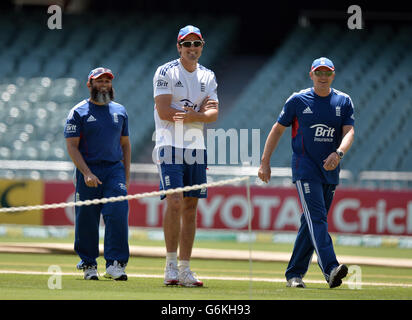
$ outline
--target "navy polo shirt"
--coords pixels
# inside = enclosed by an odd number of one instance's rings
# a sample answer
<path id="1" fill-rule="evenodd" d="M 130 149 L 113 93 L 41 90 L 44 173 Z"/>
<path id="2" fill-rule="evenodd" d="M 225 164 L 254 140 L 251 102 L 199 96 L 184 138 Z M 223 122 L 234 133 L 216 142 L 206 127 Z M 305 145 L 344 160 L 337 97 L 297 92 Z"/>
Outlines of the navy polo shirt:
<path id="1" fill-rule="evenodd" d="M 302 180 L 314 180 L 322 183 L 331 184 L 339 184 L 339 177 L 340 165 L 334 170 L 328 171 L 323 168 L 323 161 L 333 152 L 339 147 L 342 140 L 342 127 L 345 125 L 354 125 L 354 108 L 350 96 L 333 88 L 328 96 L 324 97 L 319 96 L 315 93 L 313 88 L 309 88 L 296 93 L 292 94 L 287 100 L 277 120 L 281 125 L 286 126 L 292 125 L 292 167 L 293 181 Z"/>
<path id="2" fill-rule="evenodd" d="M 128 127 L 128 116 L 124 106 L 112 101 L 106 105 L 96 105 L 88 100 L 84 100 L 72 108 L 67 118 L 64 130 L 64 134 L 65 138 L 76 137 L 80 137 L 79 150 L 87 164 L 99 163 L 103 161 L 112 162 L 116 162 L 123 159 L 123 154 L 120 142 L 121 136 L 129 136 Z"/>

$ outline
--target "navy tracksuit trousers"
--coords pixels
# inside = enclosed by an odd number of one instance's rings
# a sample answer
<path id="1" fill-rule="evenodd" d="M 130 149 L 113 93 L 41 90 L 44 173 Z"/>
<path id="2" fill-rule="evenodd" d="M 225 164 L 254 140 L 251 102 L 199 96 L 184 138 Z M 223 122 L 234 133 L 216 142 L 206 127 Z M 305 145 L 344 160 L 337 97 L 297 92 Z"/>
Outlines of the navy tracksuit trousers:
<path id="1" fill-rule="evenodd" d="M 285 274 L 287 280 L 296 277 L 303 278 L 309 267 L 314 250 L 318 258 L 318 263 L 327 281 L 328 281 L 331 270 L 339 265 L 334 250 L 332 240 L 328 232 L 327 215 L 333 199 L 336 185 L 322 184 L 321 182 L 297 180 L 296 185 L 303 210 L 300 227 L 296 238 L 292 255 Z"/>
<path id="2" fill-rule="evenodd" d="M 114 260 L 124 263 L 128 262 L 129 256 L 128 233 L 128 213 L 129 209 L 127 201 L 119 201 L 95 205 L 81 206 L 75 206 L 75 237 L 74 248 L 76 252 L 85 263 L 89 265 L 97 265 L 96 259 L 99 255 L 99 232 L 100 216 L 102 215 L 105 226 L 104 245 L 104 257 L 106 261 L 106 266 L 113 264 Z M 127 195 L 125 176 L 125 170 L 122 162 L 106 162 L 97 164 L 88 164 L 93 174 L 97 176 L 102 183 L 97 188 L 85 186 L 84 177 L 80 171 L 76 169 L 76 201 L 81 200 L 81 201 Z"/>

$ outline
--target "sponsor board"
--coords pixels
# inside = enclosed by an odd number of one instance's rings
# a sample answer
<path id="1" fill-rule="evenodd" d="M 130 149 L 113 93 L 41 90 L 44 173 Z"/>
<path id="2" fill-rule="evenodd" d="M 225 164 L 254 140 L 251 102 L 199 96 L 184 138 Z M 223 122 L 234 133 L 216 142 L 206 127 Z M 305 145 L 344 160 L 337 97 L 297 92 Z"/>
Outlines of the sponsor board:
<path id="1" fill-rule="evenodd" d="M 328 219 L 330 233 L 391 235 L 408 236 L 412 235 L 412 191 L 385 191 L 337 188 Z M 253 214 L 251 222 L 253 231 L 297 231 L 299 227 L 302 209 L 295 188 L 263 187 L 251 187 L 251 201 Z M 226 186 L 208 189 L 208 199 L 199 199 L 198 212 L 198 228 L 211 229 L 248 230 L 249 217 L 248 205 L 245 187 Z M 149 197 L 129 201 L 129 226 L 160 228 L 162 226 L 165 201 L 161 201 L 159 197 Z M 45 203 L 66 202 L 74 200 L 74 188 L 72 183 L 63 183 L 45 182 Z M 74 225 L 74 208 L 48 210 L 44 211 L 44 225 Z M 159 186 L 155 184 L 131 184 L 128 194 L 157 191 Z"/>
<path id="2" fill-rule="evenodd" d="M 0 180 L 0 204 L 2 208 L 35 205 L 43 204 L 43 198 L 44 184 L 42 181 L 28 180 Z M 33 210 L 31 211 L 12 212 L 6 213 L 0 213 L 0 224 L 22 224 L 39 225 L 43 224 L 42 215 L 43 214 L 41 210 Z"/>
<path id="3" fill-rule="evenodd" d="M 45 182 L 44 201 L 45 204 L 68 202 L 71 202 L 75 200 L 75 188 L 73 182 Z M 75 219 L 75 211 L 74 207 L 69 207 L 65 208 L 44 210 L 43 219 L 45 225 L 74 225 Z"/>

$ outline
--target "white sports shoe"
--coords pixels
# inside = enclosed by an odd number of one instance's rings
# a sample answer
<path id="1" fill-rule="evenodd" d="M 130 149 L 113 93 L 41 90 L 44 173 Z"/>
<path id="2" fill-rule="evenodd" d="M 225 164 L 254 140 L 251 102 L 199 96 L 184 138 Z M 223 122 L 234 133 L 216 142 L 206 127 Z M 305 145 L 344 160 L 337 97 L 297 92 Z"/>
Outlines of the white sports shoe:
<path id="1" fill-rule="evenodd" d="M 105 278 L 109 278 L 110 279 L 126 281 L 127 279 L 127 275 L 125 272 L 125 268 L 127 264 L 128 263 L 119 263 L 116 259 L 113 263 L 113 264 L 106 268 L 106 272 L 104 275 Z"/>
<path id="2" fill-rule="evenodd" d="M 164 273 L 164 284 L 167 285 L 177 285 L 178 283 L 178 267 L 175 265 L 177 264 L 169 263 L 166 267 Z"/>
<path id="3" fill-rule="evenodd" d="M 196 274 L 192 272 L 189 268 L 187 268 L 182 271 L 179 271 L 178 280 L 179 278 L 178 284 L 182 286 L 189 287 L 201 287 L 203 286 L 203 282 L 198 279 L 197 278 Z"/>
<path id="4" fill-rule="evenodd" d="M 77 264 L 76 268 L 80 270 L 83 270 L 84 274 L 84 279 L 87 280 L 98 280 L 97 265 L 88 265 L 86 264 L 82 261 L 81 261 Z"/>
<path id="5" fill-rule="evenodd" d="M 304 282 L 303 282 L 301 278 L 296 277 L 289 279 L 287 282 L 287 287 L 293 287 L 302 288 L 306 288 L 306 286 Z"/>

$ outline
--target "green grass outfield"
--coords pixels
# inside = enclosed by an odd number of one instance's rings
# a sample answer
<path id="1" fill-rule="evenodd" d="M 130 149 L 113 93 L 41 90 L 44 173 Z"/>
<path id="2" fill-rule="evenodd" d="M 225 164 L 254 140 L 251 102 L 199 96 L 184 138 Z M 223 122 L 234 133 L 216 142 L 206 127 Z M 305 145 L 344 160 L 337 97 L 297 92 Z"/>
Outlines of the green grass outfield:
<path id="1" fill-rule="evenodd" d="M 104 279 L 104 258 L 98 258 L 100 281 L 84 281 L 81 273 L 75 267 L 79 259 L 76 255 L 66 254 L 59 255 L 47 254 L 0 253 L 0 300 L 26 300 L 30 299 L 41 300 L 118 300 L 188 300 L 307 300 L 412 300 L 412 269 L 408 268 L 365 266 L 358 266 L 361 273 L 355 290 L 347 285 L 354 281 L 353 274 L 348 275 L 342 286 L 334 289 L 329 289 L 317 265 L 313 263 L 304 279 L 307 285 L 307 289 L 286 288 L 284 277 L 286 263 L 280 262 L 234 261 L 229 260 L 195 259 L 191 262 L 192 268 L 204 282 L 204 288 L 167 287 L 163 285 L 164 258 L 131 257 L 126 270 L 130 278 L 126 283 Z M 337 255 L 351 255 L 402 258 L 412 258 L 412 250 L 386 247 L 375 248 L 335 246 Z M 195 246 L 199 248 L 241 249 L 248 250 L 250 244 L 229 242 L 197 241 Z M 252 243 L 252 249 L 283 252 L 292 250 L 292 244 Z M 59 266 L 63 274 L 61 278 L 61 289 L 50 289 L 48 284 L 59 284 L 48 270 L 51 265 Z M 131 245 L 163 246 L 163 241 L 131 240 Z M 11 238 L 0 238 L 0 242 L 17 241 Z M 24 239 L 24 241 L 41 241 L 34 239 Z M 58 239 L 47 239 L 47 242 L 53 242 Z M 70 239 L 65 239 L 60 242 L 70 242 Z"/>
<path id="2" fill-rule="evenodd" d="M 101 277 L 99 281 L 86 281 L 82 279 L 82 272 L 75 270 L 75 265 L 79 259 L 73 255 L 30 254 L 2 253 L 0 257 L 0 299 L 70 299 L 95 299 L 99 300 L 110 299 L 167 300 L 201 300 L 205 299 L 209 300 L 290 299 L 353 299 L 358 300 L 369 299 L 412 299 L 412 270 L 403 268 L 361 267 L 362 275 L 362 289 L 350 289 L 345 284 L 335 289 L 329 289 L 316 264 L 312 264 L 306 277 L 307 289 L 286 288 L 283 278 L 285 263 L 253 262 L 251 274 L 249 261 L 196 260 L 192 261 L 192 267 L 203 280 L 206 285 L 202 288 L 165 287 L 162 279 L 164 263 L 161 258 L 143 258 L 132 257 L 127 268 L 129 279 L 126 283 L 104 279 L 104 260 L 99 258 L 99 272 Z M 52 275 L 47 273 L 50 265 L 57 265 L 62 269 L 61 289 L 48 289 L 49 280 Z M 51 280 L 53 285 L 58 282 Z M 226 280 L 236 278 L 237 280 Z"/>

